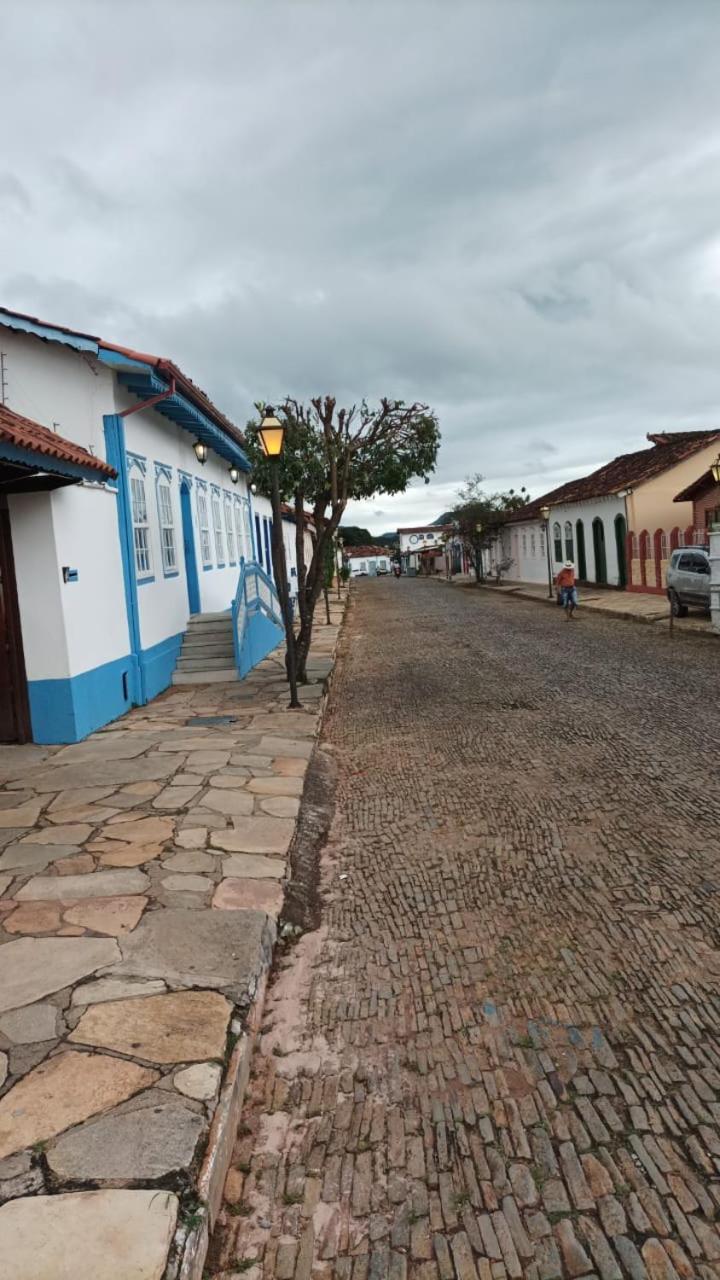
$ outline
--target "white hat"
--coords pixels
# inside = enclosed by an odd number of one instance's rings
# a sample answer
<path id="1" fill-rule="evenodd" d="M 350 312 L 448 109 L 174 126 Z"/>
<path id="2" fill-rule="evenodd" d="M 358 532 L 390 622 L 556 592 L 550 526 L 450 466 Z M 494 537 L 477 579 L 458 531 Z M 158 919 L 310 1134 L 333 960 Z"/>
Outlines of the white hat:
<path id="1" fill-rule="evenodd" d="M 573 561 L 570 560 L 566 560 L 564 567 L 568 569 L 574 569 L 574 565 Z"/>

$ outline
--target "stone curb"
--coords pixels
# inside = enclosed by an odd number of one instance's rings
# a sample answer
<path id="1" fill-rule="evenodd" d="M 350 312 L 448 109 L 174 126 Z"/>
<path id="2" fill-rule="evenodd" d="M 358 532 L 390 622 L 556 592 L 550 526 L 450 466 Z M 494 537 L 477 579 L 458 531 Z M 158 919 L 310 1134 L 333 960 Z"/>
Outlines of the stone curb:
<path id="1" fill-rule="evenodd" d="M 249 1078 L 256 1036 L 262 1022 L 269 966 L 261 980 L 256 997 L 248 1018 L 248 1026 L 241 1035 L 232 1053 L 211 1126 L 207 1149 L 198 1178 L 198 1196 L 205 1206 L 201 1222 L 187 1234 L 181 1248 L 179 1269 L 168 1269 L 167 1280 L 176 1275 L 178 1280 L 202 1280 L 205 1263 L 209 1247 L 210 1233 L 214 1227 L 221 1207 L 225 1181 L 228 1172 Z"/>
<path id="2" fill-rule="evenodd" d="M 210 1129 L 207 1148 L 197 1179 L 197 1194 L 202 1206 L 202 1220 L 187 1233 L 182 1227 L 177 1231 L 172 1252 L 175 1256 L 166 1269 L 165 1280 L 202 1280 L 212 1233 L 222 1206 L 225 1182 L 230 1165 L 248 1083 L 257 1034 L 262 1024 L 267 985 L 277 942 L 276 936 L 246 1019 L 246 1024 L 233 1050 L 224 1076 Z M 347 590 L 341 599 L 331 602 L 343 608 L 333 652 L 333 665 L 325 681 L 325 687 L 319 709 L 316 744 L 319 736 L 336 667 L 335 658 L 345 622 L 350 595 Z"/>

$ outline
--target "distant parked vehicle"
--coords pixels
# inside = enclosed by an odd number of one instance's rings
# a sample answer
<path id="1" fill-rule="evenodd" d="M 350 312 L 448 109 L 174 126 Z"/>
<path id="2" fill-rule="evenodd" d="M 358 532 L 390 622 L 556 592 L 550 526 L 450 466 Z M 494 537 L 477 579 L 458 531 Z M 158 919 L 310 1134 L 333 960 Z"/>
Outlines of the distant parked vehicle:
<path id="1" fill-rule="evenodd" d="M 672 553 L 667 572 L 667 593 L 672 613 L 676 617 L 687 616 L 688 607 L 697 607 L 709 612 L 710 606 L 710 571 L 709 548 L 701 546 L 677 548 Z"/>

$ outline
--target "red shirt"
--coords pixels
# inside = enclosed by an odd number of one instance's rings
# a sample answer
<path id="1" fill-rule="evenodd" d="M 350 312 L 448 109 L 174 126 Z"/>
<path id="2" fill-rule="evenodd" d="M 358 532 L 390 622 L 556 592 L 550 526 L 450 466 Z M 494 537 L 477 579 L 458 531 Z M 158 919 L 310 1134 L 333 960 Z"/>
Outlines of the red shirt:
<path id="1" fill-rule="evenodd" d="M 558 587 L 575 587 L 575 572 L 573 568 L 568 568 L 564 567 L 558 574 L 556 580 Z"/>

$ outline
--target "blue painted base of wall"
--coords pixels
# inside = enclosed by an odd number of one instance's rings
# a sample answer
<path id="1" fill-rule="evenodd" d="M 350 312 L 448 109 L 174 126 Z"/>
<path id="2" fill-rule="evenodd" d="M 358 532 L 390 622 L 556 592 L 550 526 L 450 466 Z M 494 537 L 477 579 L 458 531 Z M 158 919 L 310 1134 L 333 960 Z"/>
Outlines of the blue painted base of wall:
<path id="1" fill-rule="evenodd" d="M 141 651 L 139 667 L 133 656 L 129 655 L 68 678 L 30 681 L 28 687 L 33 741 L 47 745 L 77 742 L 126 712 L 134 705 L 151 700 L 170 685 L 182 641 L 181 633 Z"/>
<path id="2" fill-rule="evenodd" d="M 249 615 L 239 664 L 240 674 L 243 678 L 252 668 L 277 647 L 284 637 L 283 629 L 274 623 L 263 614 L 259 612 L 253 612 Z"/>
<path id="3" fill-rule="evenodd" d="M 28 690 L 33 740 L 38 743 L 53 744 L 76 742 L 126 712 L 132 704 L 135 675 L 132 658 L 128 655 L 75 676 L 63 679 L 49 679 L 28 682 Z"/>
<path id="4" fill-rule="evenodd" d="M 178 633 L 141 652 L 140 663 L 144 679 L 145 701 L 149 701 L 169 686 L 176 666 L 183 640 L 183 633 Z"/>

